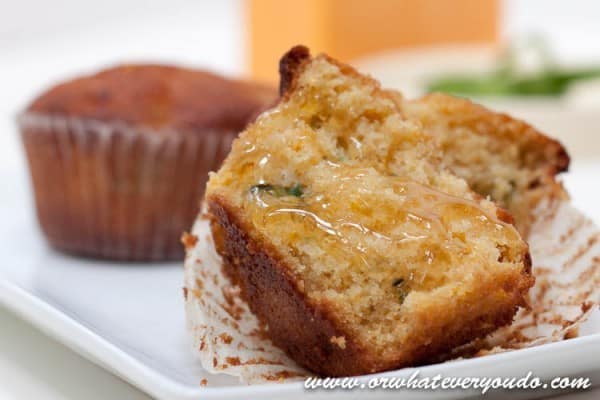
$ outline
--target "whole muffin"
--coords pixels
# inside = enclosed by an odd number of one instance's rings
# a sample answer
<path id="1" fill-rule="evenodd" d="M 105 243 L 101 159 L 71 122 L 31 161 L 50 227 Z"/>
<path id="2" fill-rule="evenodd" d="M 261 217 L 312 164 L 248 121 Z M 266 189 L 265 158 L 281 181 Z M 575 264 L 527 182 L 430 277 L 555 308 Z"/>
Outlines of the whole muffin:
<path id="1" fill-rule="evenodd" d="M 275 89 L 251 83 L 231 80 L 206 72 L 164 65 L 124 65 L 60 84 L 38 97 L 19 117 L 18 121 L 31 172 L 38 218 L 43 232 L 52 246 L 68 252 L 94 257 L 121 260 L 161 260 L 182 259 L 183 251 L 179 239 L 183 231 L 189 228 L 198 210 L 209 171 L 216 170 L 229 151 L 232 140 L 258 113 L 273 103 L 277 96 Z"/>

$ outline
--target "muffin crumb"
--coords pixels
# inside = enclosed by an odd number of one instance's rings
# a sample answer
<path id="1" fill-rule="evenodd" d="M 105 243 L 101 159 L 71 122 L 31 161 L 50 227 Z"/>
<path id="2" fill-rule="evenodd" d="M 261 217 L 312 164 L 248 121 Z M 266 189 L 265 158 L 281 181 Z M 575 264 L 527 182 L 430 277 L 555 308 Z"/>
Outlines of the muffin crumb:
<path id="1" fill-rule="evenodd" d="M 346 341 L 344 336 L 338 336 L 340 337 L 334 336 L 333 335 L 330 339 L 331 344 L 335 344 L 342 349 L 345 349 L 346 347 Z"/>
<path id="2" fill-rule="evenodd" d="M 187 232 L 184 232 L 181 238 L 181 241 L 184 246 L 186 250 L 188 250 L 194 247 L 198 240 L 198 238 L 194 235 Z"/>

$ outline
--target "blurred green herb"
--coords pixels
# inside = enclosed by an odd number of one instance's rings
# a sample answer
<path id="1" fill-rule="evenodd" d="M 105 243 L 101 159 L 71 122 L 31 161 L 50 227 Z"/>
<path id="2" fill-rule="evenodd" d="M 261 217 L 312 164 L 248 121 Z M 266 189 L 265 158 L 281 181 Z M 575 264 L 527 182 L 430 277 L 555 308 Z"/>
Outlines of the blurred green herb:
<path id="1" fill-rule="evenodd" d="M 600 77 L 600 68 L 594 69 L 570 70 L 546 69 L 535 76 L 527 77 L 520 77 L 505 73 L 497 72 L 487 76 L 476 77 L 458 76 L 449 76 L 437 79 L 431 82 L 426 89 L 430 92 L 443 92 L 459 94 L 488 96 L 486 95 L 497 96 L 515 95 L 522 96 L 559 96 L 565 93 L 568 87 L 574 82 L 592 78 Z"/>
<path id="2" fill-rule="evenodd" d="M 278 197 L 289 196 L 300 197 L 304 194 L 303 187 L 299 184 L 295 184 L 289 187 L 285 187 L 280 185 L 264 184 L 258 184 L 250 187 L 250 192 L 254 194 L 263 193 L 267 193 L 273 196 Z"/>
<path id="3" fill-rule="evenodd" d="M 592 78 L 600 77 L 600 68 L 570 69 L 559 68 L 555 64 L 545 42 L 540 37 L 532 37 L 525 41 L 524 50 L 519 51 L 516 46 L 510 47 L 500 56 L 498 68 L 489 74 L 480 76 L 466 75 L 453 75 L 443 76 L 433 80 L 427 86 L 427 92 L 443 92 L 457 94 L 483 96 L 559 96 L 565 93 L 572 83 Z M 524 74 L 519 67 L 519 59 L 525 50 L 538 58 L 539 64 L 536 72 Z"/>
<path id="4" fill-rule="evenodd" d="M 405 299 L 408 294 L 408 288 L 406 287 L 405 280 L 402 278 L 397 278 L 392 282 L 392 286 L 396 289 L 398 298 L 401 304 L 403 303 Z"/>

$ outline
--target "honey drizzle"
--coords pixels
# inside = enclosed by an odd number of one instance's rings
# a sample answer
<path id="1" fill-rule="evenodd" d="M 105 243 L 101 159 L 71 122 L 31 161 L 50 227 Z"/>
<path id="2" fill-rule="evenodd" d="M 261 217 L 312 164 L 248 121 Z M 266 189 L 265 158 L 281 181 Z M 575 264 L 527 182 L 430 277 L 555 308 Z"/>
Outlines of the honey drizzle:
<path id="1" fill-rule="evenodd" d="M 353 176 L 344 176 L 338 175 L 343 167 L 328 165 L 335 172 L 332 176 L 339 179 L 340 183 L 335 194 L 328 197 L 322 193 L 311 192 L 311 185 L 301 198 L 290 196 L 276 197 L 266 193 L 251 193 L 252 202 L 263 211 L 258 211 L 258 215 L 262 216 L 261 222 L 266 226 L 273 223 L 272 218 L 283 215 L 297 216 L 311 224 L 318 230 L 335 239 L 339 244 L 338 250 L 353 263 L 352 258 L 364 265 L 367 270 L 372 267 L 370 261 L 374 258 L 368 254 L 366 240 L 357 239 L 346 230 L 351 229 L 365 237 L 370 237 L 374 239 L 386 241 L 390 245 L 398 246 L 419 241 L 423 242 L 436 236 L 443 240 L 448 237 L 449 229 L 444 225 L 442 214 L 445 207 L 459 206 L 467 210 L 468 218 L 476 218 L 482 223 L 490 223 L 495 225 L 495 229 L 502 230 L 506 229 L 518 236 L 515 228 L 484 209 L 475 201 L 448 194 L 419 183 L 392 176 L 387 177 L 397 193 L 404 197 L 405 201 L 395 210 L 391 210 L 391 215 L 403 215 L 404 222 L 399 221 L 398 225 L 407 224 L 417 226 L 418 233 L 414 233 L 407 229 L 401 232 L 390 233 L 369 227 L 359 221 L 360 217 L 354 220 L 337 216 L 330 209 L 330 202 L 334 203 L 343 197 L 346 183 L 350 183 L 355 190 L 361 189 L 351 181 L 362 178 L 363 174 L 354 172 Z M 429 263 L 433 262 L 433 255 L 428 247 L 424 251 L 424 258 Z M 411 273 L 405 276 L 407 287 L 411 284 L 414 278 Z M 434 239 L 431 243 L 438 243 L 440 239 Z M 393 230 L 394 225 L 385 225 Z M 258 179 L 262 184 L 266 179 Z M 282 223 L 293 223 L 291 220 Z M 460 242 L 454 244 L 460 246 Z"/>

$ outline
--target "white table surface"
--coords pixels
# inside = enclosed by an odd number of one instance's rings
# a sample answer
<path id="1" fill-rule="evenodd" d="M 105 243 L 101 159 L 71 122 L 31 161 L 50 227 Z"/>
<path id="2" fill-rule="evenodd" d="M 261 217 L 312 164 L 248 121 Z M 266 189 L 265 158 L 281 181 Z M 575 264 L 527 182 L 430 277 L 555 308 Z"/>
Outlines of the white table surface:
<path id="1" fill-rule="evenodd" d="M 45 399 L 49 400 L 70 399 L 128 399 L 135 400 L 152 398 L 103 369 L 91 363 L 56 341 L 50 338 L 4 308 L 0 307 L 0 400 L 27 399 Z"/>

